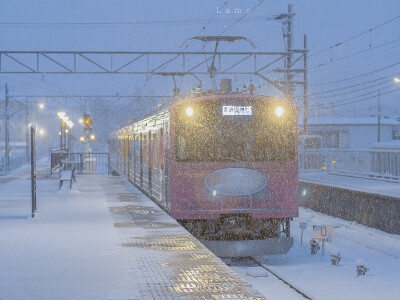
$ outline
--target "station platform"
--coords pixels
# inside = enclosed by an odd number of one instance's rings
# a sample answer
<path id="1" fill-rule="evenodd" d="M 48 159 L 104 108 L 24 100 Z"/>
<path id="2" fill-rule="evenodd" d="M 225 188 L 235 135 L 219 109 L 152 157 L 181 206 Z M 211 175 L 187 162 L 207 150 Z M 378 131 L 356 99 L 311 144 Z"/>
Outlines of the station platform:
<path id="1" fill-rule="evenodd" d="M 22 176 L 15 176 L 11 179 L 0 180 L 0 282 L 0 299 L 105 299 L 109 300 L 126 299 L 266 299 L 194 238 L 174 220 L 122 177 L 115 177 L 91 175 L 78 175 L 71 191 L 66 185 L 58 192 L 58 179 L 45 176 L 39 176 L 38 184 L 37 213 L 34 219 L 30 217 L 30 186 L 28 171 Z"/>
<path id="2" fill-rule="evenodd" d="M 374 178 L 369 179 L 350 176 L 331 174 L 327 172 L 319 172 L 315 173 L 299 173 L 299 181 L 305 183 L 317 184 L 335 188 L 339 188 L 344 189 L 371 194 L 384 196 L 396 198 L 400 198 L 400 183 L 393 182 L 381 180 Z"/>
<path id="3" fill-rule="evenodd" d="M 299 174 L 298 196 L 298 203 L 302 206 L 332 216 L 355 222 L 394 234 L 400 234 L 400 221 L 399 217 L 400 211 L 400 183 L 391 182 L 379 180 L 329 174 L 324 172 L 317 173 L 303 173 Z"/>

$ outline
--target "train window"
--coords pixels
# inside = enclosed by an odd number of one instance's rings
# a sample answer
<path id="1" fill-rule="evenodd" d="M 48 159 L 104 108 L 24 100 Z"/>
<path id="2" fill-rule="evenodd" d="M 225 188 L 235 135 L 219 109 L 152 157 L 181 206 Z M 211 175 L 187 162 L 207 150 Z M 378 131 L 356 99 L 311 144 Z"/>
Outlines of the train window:
<path id="1" fill-rule="evenodd" d="M 143 134 L 142 140 L 143 138 L 142 144 L 143 162 L 146 166 L 147 164 L 148 150 L 147 135 L 145 134 Z"/>
<path id="2" fill-rule="evenodd" d="M 189 119 L 184 113 L 185 105 L 177 106 L 175 125 L 176 147 L 176 160 L 182 161 L 293 161 L 295 157 L 296 124 L 297 120 L 295 110 L 289 106 L 284 110 L 291 112 L 280 118 L 275 118 L 275 104 L 271 101 L 256 100 L 251 103 L 244 101 L 236 100 L 236 103 L 229 103 L 235 105 L 253 105 L 253 115 L 233 116 L 223 115 L 221 109 L 228 99 L 210 101 L 205 101 L 189 104 L 197 112 Z"/>

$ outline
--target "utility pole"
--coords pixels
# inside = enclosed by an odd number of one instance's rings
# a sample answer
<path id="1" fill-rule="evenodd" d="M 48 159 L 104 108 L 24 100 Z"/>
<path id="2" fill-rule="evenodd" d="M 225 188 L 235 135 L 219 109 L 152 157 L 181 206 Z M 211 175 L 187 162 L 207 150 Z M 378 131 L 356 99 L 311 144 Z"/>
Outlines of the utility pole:
<path id="1" fill-rule="evenodd" d="M 303 134 L 306 135 L 308 134 L 308 122 L 307 109 L 308 105 L 307 103 L 308 99 L 307 90 L 307 52 L 305 51 L 304 54 L 304 79 L 303 102 Z M 307 35 L 304 35 L 304 50 L 306 50 L 307 50 Z"/>
<path id="2" fill-rule="evenodd" d="M 380 90 L 378 90 L 378 127 L 377 142 L 379 143 L 381 139 L 381 129 L 380 131 L 381 123 L 381 115 L 380 98 Z"/>
<path id="3" fill-rule="evenodd" d="M 8 173 L 10 168 L 9 153 L 9 126 L 10 128 L 9 120 L 8 107 L 9 103 L 8 92 L 8 87 L 6 82 L 5 87 L 5 115 L 6 119 L 5 130 L 5 146 L 6 166 L 6 173 Z"/>
<path id="4" fill-rule="evenodd" d="M 287 53 L 285 63 L 286 64 L 285 69 L 286 69 L 285 76 L 285 87 L 287 94 L 288 99 L 293 102 L 293 85 L 291 82 L 293 78 L 293 74 L 291 73 L 292 61 L 292 56 L 291 49 L 292 51 L 293 25 L 293 17 L 296 13 L 293 13 L 293 5 L 289 3 L 288 8 L 288 14 L 286 14 L 286 21 L 283 22 L 283 26 L 286 27 L 286 31 L 283 29 L 283 36 L 285 43 Z"/>
<path id="5" fill-rule="evenodd" d="M 30 161 L 30 157 L 29 146 L 30 134 L 29 117 L 29 110 L 28 103 L 28 99 L 27 96 L 25 101 L 26 121 L 26 163 L 29 163 Z"/>

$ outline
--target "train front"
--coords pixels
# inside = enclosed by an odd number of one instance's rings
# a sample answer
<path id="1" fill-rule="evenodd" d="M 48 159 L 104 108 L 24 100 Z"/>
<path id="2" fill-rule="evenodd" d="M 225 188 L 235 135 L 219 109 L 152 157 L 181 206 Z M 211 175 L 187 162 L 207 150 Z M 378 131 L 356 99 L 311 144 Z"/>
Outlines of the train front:
<path id="1" fill-rule="evenodd" d="M 294 241 L 290 234 L 290 219 L 298 215 L 298 208 L 295 198 L 297 186 L 297 109 L 293 104 L 283 100 L 271 97 L 235 94 L 188 98 L 175 104 L 171 109 L 171 122 L 170 183 L 171 215 L 176 219 L 190 232 L 217 255 L 221 257 L 231 257 L 287 253 Z"/>

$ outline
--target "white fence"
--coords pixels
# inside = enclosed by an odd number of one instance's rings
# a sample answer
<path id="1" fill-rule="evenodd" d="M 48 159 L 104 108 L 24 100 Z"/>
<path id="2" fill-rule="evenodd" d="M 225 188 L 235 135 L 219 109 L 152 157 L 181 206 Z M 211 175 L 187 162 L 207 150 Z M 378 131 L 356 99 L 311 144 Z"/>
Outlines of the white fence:
<path id="1" fill-rule="evenodd" d="M 309 172 L 324 171 L 332 173 L 358 176 L 361 177 L 374 177 L 389 180 L 400 181 L 400 151 L 394 150 L 363 150 L 327 149 L 314 149 L 312 150 L 299 151 L 298 160 L 299 158 L 299 172 Z"/>

